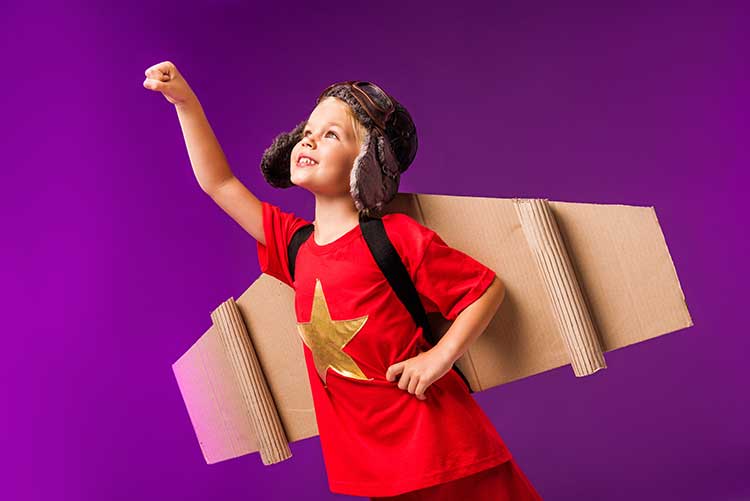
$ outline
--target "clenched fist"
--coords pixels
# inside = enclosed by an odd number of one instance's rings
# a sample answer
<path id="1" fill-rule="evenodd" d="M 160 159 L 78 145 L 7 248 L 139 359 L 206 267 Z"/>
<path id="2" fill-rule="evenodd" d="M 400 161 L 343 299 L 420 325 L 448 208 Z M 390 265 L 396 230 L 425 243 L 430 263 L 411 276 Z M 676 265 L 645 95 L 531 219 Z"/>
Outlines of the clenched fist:
<path id="1" fill-rule="evenodd" d="M 146 78 L 143 83 L 143 86 L 148 89 L 161 92 L 169 102 L 176 105 L 181 104 L 195 97 L 195 95 L 190 87 L 172 62 L 168 61 L 163 61 L 148 68 L 145 72 Z"/>

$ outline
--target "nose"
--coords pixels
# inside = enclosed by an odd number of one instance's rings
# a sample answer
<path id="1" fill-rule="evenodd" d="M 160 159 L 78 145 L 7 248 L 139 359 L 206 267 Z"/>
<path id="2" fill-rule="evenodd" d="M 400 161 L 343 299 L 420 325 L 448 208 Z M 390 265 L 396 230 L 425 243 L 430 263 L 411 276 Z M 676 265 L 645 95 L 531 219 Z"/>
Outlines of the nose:
<path id="1" fill-rule="evenodd" d="M 310 147 L 311 146 L 311 142 L 310 138 L 312 137 L 312 133 L 306 135 L 303 131 L 302 135 L 301 144 L 304 148 L 306 146 Z"/>

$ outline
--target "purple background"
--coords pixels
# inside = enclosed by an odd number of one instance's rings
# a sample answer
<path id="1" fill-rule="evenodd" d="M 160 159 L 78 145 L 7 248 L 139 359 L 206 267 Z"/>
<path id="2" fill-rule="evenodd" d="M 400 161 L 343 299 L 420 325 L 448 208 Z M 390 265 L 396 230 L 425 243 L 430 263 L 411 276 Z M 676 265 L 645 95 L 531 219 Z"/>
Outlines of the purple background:
<path id="1" fill-rule="evenodd" d="M 696 326 L 607 354 L 608 369 L 586 378 L 575 378 L 570 365 L 475 395 L 540 493 L 548 500 L 750 500 L 747 377 L 747 215 L 745 202 L 748 120 L 747 11 L 725 3 L 671 7 L 564 7 L 459 2 L 449 7 L 407 2 L 378 2 L 365 6 L 327 2 L 247 5 L 238 2 L 134 2 L 127 5 L 12 3 L 2 11 L 3 130 L 4 322 L 3 498 L 10 499 L 160 500 L 167 499 L 357 499 L 329 493 L 318 437 L 292 444 L 293 459 L 267 467 L 257 454 L 206 466 L 170 366 L 210 324 L 209 312 L 231 295 L 238 296 L 259 274 L 254 240 L 199 189 L 191 168 L 174 108 L 158 93 L 142 88 L 145 68 L 164 60 L 173 60 L 196 92 L 235 173 L 258 197 L 312 218 L 314 198 L 302 189 L 272 190 L 259 172 L 260 155 L 274 137 L 308 115 L 320 90 L 336 80 L 367 79 L 382 85 L 409 109 L 418 127 L 421 148 L 402 180 L 401 191 L 494 197 L 543 197 L 551 200 L 655 206 Z"/>

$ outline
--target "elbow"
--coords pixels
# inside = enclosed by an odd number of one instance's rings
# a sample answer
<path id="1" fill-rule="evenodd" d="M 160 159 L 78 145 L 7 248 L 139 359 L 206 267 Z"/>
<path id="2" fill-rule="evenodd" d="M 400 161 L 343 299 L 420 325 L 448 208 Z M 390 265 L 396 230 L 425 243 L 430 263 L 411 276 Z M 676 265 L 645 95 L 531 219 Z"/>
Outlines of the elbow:
<path id="1" fill-rule="evenodd" d="M 235 179 L 234 175 L 227 177 L 222 180 L 214 182 L 210 184 L 200 183 L 199 180 L 199 185 L 202 191 L 210 197 L 215 200 L 217 195 L 221 190 L 225 186 L 233 180 Z"/>
<path id="2" fill-rule="evenodd" d="M 505 285 L 501 279 L 496 275 L 490 287 L 492 291 L 492 296 L 496 305 L 496 310 L 500 307 L 505 298 L 506 293 L 506 289 Z"/>

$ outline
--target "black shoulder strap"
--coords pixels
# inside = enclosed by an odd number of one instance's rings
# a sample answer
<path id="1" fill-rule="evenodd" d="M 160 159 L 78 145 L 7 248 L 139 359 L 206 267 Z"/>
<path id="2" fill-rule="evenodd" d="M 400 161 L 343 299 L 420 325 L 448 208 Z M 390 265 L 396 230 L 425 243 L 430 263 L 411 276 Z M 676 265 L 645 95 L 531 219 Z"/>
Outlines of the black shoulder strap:
<path id="1" fill-rule="evenodd" d="M 394 291 L 410 313 L 417 326 L 421 326 L 426 339 L 434 346 L 436 342 L 423 305 L 413 282 L 406 269 L 400 256 L 395 249 L 386 232 L 381 218 L 362 216 L 360 220 L 360 224 L 364 238 L 376 262 Z M 474 393 L 467 379 L 454 363 L 453 368 L 463 380 L 470 393 Z"/>
<path id="2" fill-rule="evenodd" d="M 289 245 L 287 249 L 289 268 L 290 276 L 294 282 L 296 260 L 297 254 L 300 247 L 310 236 L 314 230 L 314 225 L 310 223 L 299 228 L 295 232 L 292 237 Z"/>

